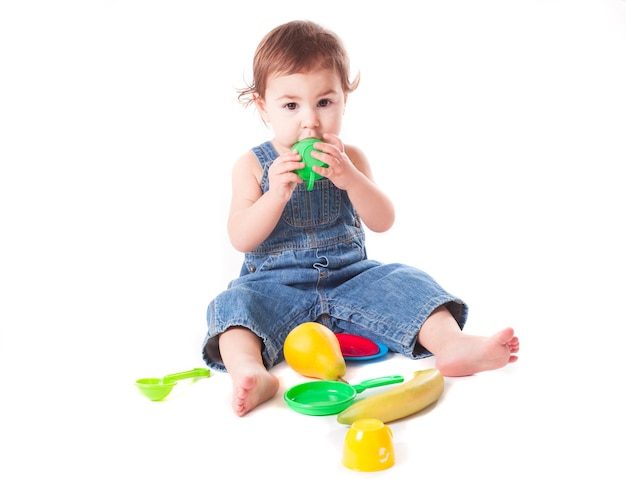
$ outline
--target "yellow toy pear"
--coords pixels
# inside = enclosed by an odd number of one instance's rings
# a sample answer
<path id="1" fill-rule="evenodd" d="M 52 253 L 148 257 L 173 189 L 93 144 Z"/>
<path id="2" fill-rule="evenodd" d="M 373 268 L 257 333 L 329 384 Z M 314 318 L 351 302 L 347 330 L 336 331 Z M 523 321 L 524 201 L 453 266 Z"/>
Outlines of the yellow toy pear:
<path id="1" fill-rule="evenodd" d="M 321 324 L 313 322 L 306 322 L 295 327 L 287 336 L 284 345 L 284 353 L 285 359 L 289 366 L 297 372 L 305 376 L 325 380 L 340 380 L 346 371 L 346 364 L 340 348 L 339 340 L 329 328 Z"/>

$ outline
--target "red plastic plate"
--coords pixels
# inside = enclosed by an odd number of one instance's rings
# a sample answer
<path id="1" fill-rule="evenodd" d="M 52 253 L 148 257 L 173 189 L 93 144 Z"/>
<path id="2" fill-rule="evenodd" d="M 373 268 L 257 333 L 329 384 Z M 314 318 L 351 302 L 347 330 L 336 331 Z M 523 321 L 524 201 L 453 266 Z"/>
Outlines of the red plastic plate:
<path id="1" fill-rule="evenodd" d="M 380 350 L 379 346 L 375 342 L 364 337 L 345 333 L 335 333 L 339 341 L 341 351 L 344 357 L 368 357 L 376 355 Z"/>

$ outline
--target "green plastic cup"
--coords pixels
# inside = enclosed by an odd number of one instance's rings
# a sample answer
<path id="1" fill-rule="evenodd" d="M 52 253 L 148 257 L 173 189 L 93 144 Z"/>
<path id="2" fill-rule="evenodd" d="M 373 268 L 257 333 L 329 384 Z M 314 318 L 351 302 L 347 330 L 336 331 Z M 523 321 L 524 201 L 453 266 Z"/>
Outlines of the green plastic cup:
<path id="1" fill-rule="evenodd" d="M 313 171 L 312 166 L 316 166 L 327 167 L 328 165 L 310 155 L 312 151 L 321 151 L 316 149 L 312 146 L 317 142 L 322 142 L 322 140 L 315 138 L 307 138 L 296 143 L 292 148 L 293 151 L 297 151 L 305 165 L 304 167 L 295 171 L 307 185 L 307 190 L 312 190 L 315 181 L 323 177 L 314 171 Z"/>

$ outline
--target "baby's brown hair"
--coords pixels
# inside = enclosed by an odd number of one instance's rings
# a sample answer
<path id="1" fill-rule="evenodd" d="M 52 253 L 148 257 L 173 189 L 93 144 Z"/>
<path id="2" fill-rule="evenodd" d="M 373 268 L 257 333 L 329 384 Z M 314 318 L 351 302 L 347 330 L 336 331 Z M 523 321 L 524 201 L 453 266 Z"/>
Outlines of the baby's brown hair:
<path id="1" fill-rule="evenodd" d="M 354 91 L 358 86 L 360 79 L 359 73 L 351 82 L 349 57 L 341 39 L 333 32 L 316 23 L 309 21 L 291 21 L 275 28 L 266 35 L 259 44 L 254 55 L 253 66 L 253 81 L 246 88 L 240 89 L 238 98 L 240 102 L 247 106 L 253 103 L 256 98 L 264 98 L 268 78 L 274 75 L 288 75 L 298 73 L 306 73 L 318 68 L 334 70 L 340 75 L 343 90 L 346 94 Z"/>

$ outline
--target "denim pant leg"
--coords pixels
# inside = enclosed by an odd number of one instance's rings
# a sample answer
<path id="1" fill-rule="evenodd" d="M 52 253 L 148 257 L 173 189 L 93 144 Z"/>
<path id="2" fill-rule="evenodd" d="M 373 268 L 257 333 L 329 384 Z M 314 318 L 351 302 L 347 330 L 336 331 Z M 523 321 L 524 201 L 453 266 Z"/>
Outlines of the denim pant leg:
<path id="1" fill-rule="evenodd" d="M 263 342 L 262 355 L 265 366 L 269 369 L 283 360 L 283 345 L 286 337 L 291 330 L 300 323 L 314 320 L 319 314 L 319 296 L 313 291 L 309 291 L 269 281 L 249 281 L 238 283 L 220 294 L 210 303 L 207 313 L 208 332 L 203 345 L 203 357 L 207 365 L 215 370 L 226 371 L 219 350 L 219 334 L 234 326 L 242 326 L 254 332 Z"/>
<path id="2" fill-rule="evenodd" d="M 374 262 L 370 262 L 370 267 L 338 286 L 326 292 L 330 315 L 337 321 L 332 325 L 335 330 L 364 336 L 387 345 L 393 351 L 414 359 L 430 356 L 430 352 L 417 343 L 417 335 L 423 323 L 437 307 L 445 304 L 462 329 L 465 324 L 468 313 L 468 307 L 463 301 L 447 292 L 428 274 L 415 268 L 401 264 L 376 264 L 371 266 Z"/>

